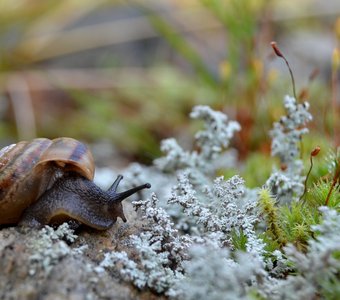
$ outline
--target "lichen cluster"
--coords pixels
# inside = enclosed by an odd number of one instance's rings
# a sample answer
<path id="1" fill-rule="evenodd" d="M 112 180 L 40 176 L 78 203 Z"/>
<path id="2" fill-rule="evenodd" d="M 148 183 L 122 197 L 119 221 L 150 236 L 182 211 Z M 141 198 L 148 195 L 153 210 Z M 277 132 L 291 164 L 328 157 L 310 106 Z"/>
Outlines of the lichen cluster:
<path id="1" fill-rule="evenodd" d="M 71 229 L 68 223 L 64 223 L 54 230 L 51 226 L 46 226 L 37 232 L 37 236 L 32 241 L 29 246 L 33 254 L 29 257 L 31 262 L 29 271 L 30 275 L 35 275 L 37 268 L 43 268 L 47 274 L 51 271 L 56 264 L 64 257 L 71 255 L 76 255 L 81 253 L 84 247 L 80 248 L 70 248 L 66 243 L 73 243 L 78 237 L 74 234 L 74 230 Z"/>
<path id="2" fill-rule="evenodd" d="M 271 130 L 270 134 L 272 138 L 272 144 L 271 151 L 272 155 L 278 157 L 281 165 L 280 168 L 273 171 L 266 184 L 271 190 L 280 202 L 285 203 L 299 199 L 304 190 L 304 186 L 303 163 L 301 159 L 300 142 L 304 134 L 308 133 L 306 126 L 307 123 L 312 120 L 312 116 L 308 111 L 309 105 L 307 101 L 301 104 L 297 103 L 296 99 L 287 95 L 284 100 L 284 105 L 288 115 L 281 117 L 280 122 L 275 122 L 273 130 Z"/>
<path id="3" fill-rule="evenodd" d="M 300 149 L 302 136 L 308 132 L 306 125 L 312 119 L 307 102 L 300 104 L 293 97 L 285 96 L 284 103 L 287 114 L 274 124 L 274 128 L 270 133 L 272 140 L 272 155 L 279 158 L 280 166 L 274 168 L 265 185 L 254 189 L 247 188 L 243 179 L 237 175 L 227 178 L 218 175 L 225 165 L 223 161 L 234 133 L 240 129 L 238 123 L 231 121 L 223 114 L 208 107 L 200 106 L 194 108 L 190 117 L 203 120 L 205 129 L 196 134 L 192 151 L 183 149 L 174 138 L 163 142 L 161 148 L 165 156 L 156 160 L 153 168 L 139 168 L 138 173 L 139 178 L 150 178 L 155 189 L 152 195 L 143 195 L 147 200 L 135 201 L 134 205 L 144 220 L 143 233 L 130 237 L 130 245 L 137 249 L 133 257 L 126 252 L 109 252 L 101 263 L 102 267 L 118 269 L 122 278 L 133 283 L 139 289 L 147 288 L 158 294 L 163 294 L 175 299 L 307 299 L 325 298 L 335 299 L 339 293 L 339 265 L 340 241 L 335 232 L 340 225 L 338 203 L 326 208 L 314 201 L 309 201 L 305 204 L 298 200 L 304 191 L 305 173 Z M 308 194 L 307 200 L 313 196 L 313 188 Z"/>

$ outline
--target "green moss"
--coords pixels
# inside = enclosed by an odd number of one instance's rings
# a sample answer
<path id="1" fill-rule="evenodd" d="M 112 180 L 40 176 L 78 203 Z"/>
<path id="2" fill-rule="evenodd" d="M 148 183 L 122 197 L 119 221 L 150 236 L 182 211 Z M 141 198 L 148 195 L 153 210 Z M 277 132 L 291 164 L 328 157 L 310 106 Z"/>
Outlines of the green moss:
<path id="1" fill-rule="evenodd" d="M 232 241 L 234 246 L 236 250 L 241 250 L 246 251 L 247 236 L 242 232 L 244 231 L 236 232 L 234 229 L 231 235 L 232 235 Z"/>
<path id="2" fill-rule="evenodd" d="M 305 251 L 310 237 L 312 233 L 310 229 L 312 225 L 319 223 L 319 212 L 317 208 L 312 206 L 306 205 L 301 202 L 294 202 L 289 206 L 282 206 L 280 209 L 280 218 L 283 229 L 288 242 L 295 245 L 299 251 Z"/>
<path id="3" fill-rule="evenodd" d="M 280 248 L 284 246 L 287 242 L 286 237 L 283 230 L 281 229 L 279 217 L 279 212 L 276 203 L 275 199 L 270 195 L 270 192 L 266 189 L 261 189 L 259 193 L 259 205 L 260 209 L 264 216 L 266 222 L 267 228 L 266 232 L 267 236 L 271 238 L 272 240 L 277 242 L 277 243 Z"/>
<path id="4" fill-rule="evenodd" d="M 332 184 L 329 180 L 319 180 L 318 182 L 314 183 L 312 187 L 308 191 L 306 195 L 306 199 L 305 201 L 308 206 L 315 208 L 325 205 L 326 199 Z M 328 203 L 328 207 L 333 208 L 339 211 L 340 211 L 340 187 L 339 185 L 335 187 L 330 195 L 329 201 Z"/>
<path id="5" fill-rule="evenodd" d="M 259 194 L 259 206 L 265 220 L 267 229 L 263 235 L 262 238 L 267 245 L 267 250 L 272 251 L 276 249 L 280 249 L 288 243 L 295 245 L 297 249 L 304 252 L 307 248 L 308 242 L 312 235 L 311 226 L 319 223 L 320 218 L 319 217 L 320 214 L 318 210 L 318 202 L 314 203 L 305 204 L 301 202 L 293 202 L 289 205 L 277 206 L 275 200 L 266 189 L 262 189 Z"/>

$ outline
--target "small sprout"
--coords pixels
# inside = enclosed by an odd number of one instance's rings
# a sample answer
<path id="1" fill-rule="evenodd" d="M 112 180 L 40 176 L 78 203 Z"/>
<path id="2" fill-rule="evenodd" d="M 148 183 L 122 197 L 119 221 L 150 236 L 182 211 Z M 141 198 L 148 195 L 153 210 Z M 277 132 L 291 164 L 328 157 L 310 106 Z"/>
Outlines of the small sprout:
<path id="1" fill-rule="evenodd" d="M 340 182 L 340 165 L 337 161 L 335 172 L 332 180 L 332 184 L 327 195 L 325 203 L 325 206 L 328 206 L 330 198 L 331 195 L 333 190 L 336 185 L 336 184 Z"/>
<path id="2" fill-rule="evenodd" d="M 280 57 L 284 58 L 284 57 L 282 53 L 278 47 L 276 42 L 274 40 L 273 42 L 272 40 L 271 45 L 276 55 Z"/>
<path id="3" fill-rule="evenodd" d="M 303 198 L 306 193 L 307 189 L 307 182 L 311 171 L 313 167 L 313 157 L 317 156 L 321 149 L 319 146 L 317 146 L 311 151 L 310 156 L 310 167 L 305 180 L 304 185 L 304 191 L 300 198 L 300 201 Z"/>
<path id="4" fill-rule="evenodd" d="M 314 157 L 315 156 L 317 156 L 321 149 L 318 145 L 317 147 L 314 148 L 310 155 Z"/>
<path id="5" fill-rule="evenodd" d="M 274 51 L 277 56 L 282 58 L 285 62 L 287 66 L 291 77 L 293 88 L 293 94 L 295 99 L 297 99 L 296 95 L 295 82 L 294 76 L 288 61 L 284 55 L 283 54 L 278 47 L 276 42 L 272 40 L 271 45 Z"/>

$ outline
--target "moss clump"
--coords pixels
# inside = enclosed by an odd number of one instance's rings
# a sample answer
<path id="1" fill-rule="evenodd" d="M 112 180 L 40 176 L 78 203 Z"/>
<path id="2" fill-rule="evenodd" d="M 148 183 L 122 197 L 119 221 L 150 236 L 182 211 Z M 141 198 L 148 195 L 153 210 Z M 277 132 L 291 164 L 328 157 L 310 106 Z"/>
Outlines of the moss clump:
<path id="1" fill-rule="evenodd" d="M 281 228 L 278 209 L 275 200 L 270 194 L 269 190 L 264 188 L 259 191 L 259 206 L 262 213 L 266 222 L 267 229 L 266 234 L 271 240 L 277 244 L 280 249 L 287 243 L 287 240 L 283 230 Z"/>

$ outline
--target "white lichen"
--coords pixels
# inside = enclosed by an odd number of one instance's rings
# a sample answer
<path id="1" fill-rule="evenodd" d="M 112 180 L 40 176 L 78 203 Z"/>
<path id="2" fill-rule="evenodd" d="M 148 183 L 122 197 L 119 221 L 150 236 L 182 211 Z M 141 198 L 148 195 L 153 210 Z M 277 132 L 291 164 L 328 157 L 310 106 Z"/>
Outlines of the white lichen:
<path id="1" fill-rule="evenodd" d="M 154 193 L 150 199 L 135 202 L 134 204 L 142 213 L 145 224 L 144 231 L 138 235 L 131 236 L 129 240 L 129 245 L 135 249 L 136 253 L 133 260 L 129 258 L 126 252 L 112 252 L 106 254 L 97 271 L 101 271 L 104 268 L 109 269 L 111 268 L 118 269 L 121 276 L 124 280 L 131 281 L 138 289 L 149 288 L 158 293 L 163 293 L 167 295 L 175 295 L 176 291 L 172 289 L 176 282 L 183 277 L 183 269 L 182 264 L 188 257 L 187 250 L 191 242 L 190 238 L 185 236 L 180 236 L 174 228 L 169 216 L 163 209 L 157 206 L 158 200 Z"/>
<path id="2" fill-rule="evenodd" d="M 235 121 L 228 121 L 228 117 L 221 112 L 212 110 L 210 107 L 206 106 L 199 105 L 194 107 L 190 115 L 191 118 L 196 119 L 200 119 L 204 121 L 205 130 L 200 131 L 196 133 L 195 138 L 196 145 L 200 148 L 200 159 L 207 161 L 211 161 L 217 157 L 221 152 L 229 146 L 230 141 L 234 135 L 235 131 L 240 131 L 241 128 L 239 123 Z"/>
<path id="3" fill-rule="evenodd" d="M 189 262 L 185 263 L 186 275 L 182 281 L 178 283 L 177 287 L 180 299 L 192 300 L 207 299 L 217 300 L 224 299 L 253 299 L 249 294 L 252 281 L 256 280 L 256 276 L 262 276 L 263 270 L 261 262 L 248 253 L 238 252 L 233 259 L 230 251 L 224 248 L 217 248 L 211 245 L 203 244 L 193 246 L 190 251 L 192 258 Z"/>
<path id="4" fill-rule="evenodd" d="M 211 186 L 205 185 L 202 192 L 197 192 L 191 183 L 187 172 L 183 172 L 178 175 L 178 183 L 174 188 L 171 197 L 167 203 L 181 205 L 187 217 L 182 223 L 186 223 L 192 234 L 203 236 L 206 234 L 217 233 L 221 245 L 226 245 L 233 247 L 232 238 L 233 234 L 244 234 L 247 238 L 247 247 L 248 251 L 253 251 L 261 255 L 263 254 L 264 244 L 259 238 L 256 233 L 254 227 L 258 220 L 258 213 L 256 208 L 257 200 L 252 193 L 246 193 L 246 189 L 244 185 L 244 181 L 240 176 L 236 175 L 227 180 L 222 177 L 216 178 Z"/>
<path id="5" fill-rule="evenodd" d="M 120 274 L 122 279 L 131 282 L 139 289 L 150 289 L 155 292 L 176 299 L 311 299 L 330 294 L 330 299 L 336 299 L 334 293 L 339 290 L 336 286 L 340 271 L 339 266 L 340 241 L 338 233 L 340 229 L 340 220 L 338 211 L 323 208 L 324 218 L 323 223 L 312 227 L 314 238 L 309 240 L 306 253 L 299 252 L 297 248 L 291 245 L 272 251 L 266 250 L 266 244 L 263 239 L 266 225 L 258 210 L 258 202 L 257 189 L 248 189 L 240 176 L 236 175 L 226 179 L 222 176 L 216 177 L 221 157 L 228 147 L 233 134 L 240 128 L 236 122 L 228 121 L 226 116 L 207 107 L 199 106 L 193 109 L 191 117 L 203 119 L 205 128 L 195 135 L 195 146 L 193 151 L 184 150 L 175 139 L 165 140 L 162 144 L 162 150 L 166 156 L 154 161 L 158 169 L 150 171 L 135 166 L 129 174 L 133 174 L 132 182 L 139 184 L 150 176 L 150 181 L 159 180 L 160 197 L 154 193 L 145 200 L 134 201 L 134 206 L 140 211 L 143 221 L 143 231 L 138 235 L 131 236 L 128 242 L 131 252 L 107 252 L 96 270 L 102 272 L 107 269 Z M 279 157 L 281 164 L 280 170 L 274 170 L 266 184 L 277 199 L 277 206 L 299 198 L 303 191 L 303 168 L 300 156 L 300 138 L 308 131 L 306 125 L 311 119 L 307 103 L 298 104 L 295 99 L 287 96 L 284 102 L 288 114 L 275 124 L 271 133 L 272 141 L 272 155 Z"/>
<path id="6" fill-rule="evenodd" d="M 280 121 L 274 123 L 274 127 L 270 133 L 272 139 L 271 152 L 272 156 L 277 156 L 280 160 L 281 168 L 278 170 L 274 170 L 269 179 L 267 180 L 266 185 L 281 203 L 290 203 L 290 202 L 298 199 L 303 194 L 304 188 L 304 182 L 305 178 L 302 174 L 303 170 L 303 163 L 300 157 L 300 144 L 302 136 L 309 132 L 305 125 L 312 120 L 312 115 L 308 112 L 309 106 L 308 101 L 301 104 L 297 103 L 296 99 L 287 95 L 284 99 L 284 104 L 287 114 L 286 116 L 281 117 Z"/>
<path id="7" fill-rule="evenodd" d="M 37 237 L 33 239 L 31 243 L 28 246 L 33 254 L 30 257 L 31 267 L 29 271 L 30 275 L 35 275 L 37 268 L 41 268 L 48 274 L 59 261 L 61 259 L 69 255 L 77 255 L 81 254 L 86 248 L 86 246 L 73 249 L 69 247 L 68 243 L 72 243 L 79 237 L 74 234 L 74 230 L 69 227 L 68 223 L 62 223 L 56 230 L 49 226 L 46 226 L 37 232 Z"/>
<path id="8" fill-rule="evenodd" d="M 191 172 L 194 174 L 200 172 L 203 174 L 211 174 L 215 168 L 214 162 L 219 159 L 219 166 L 223 165 L 221 159 L 222 154 L 227 148 L 235 132 L 240 130 L 240 125 L 235 121 L 228 121 L 228 117 L 223 113 L 213 110 L 207 106 L 195 106 L 190 115 L 192 119 L 200 119 L 204 121 L 204 130 L 198 132 L 195 136 L 195 147 L 199 150 L 188 151 L 183 149 L 173 137 L 162 141 L 161 146 L 161 150 L 165 153 L 164 157 L 155 160 L 155 165 L 161 170 L 167 172 L 173 172 L 184 169 L 195 169 L 196 172 Z M 227 156 L 228 160 L 232 158 L 232 156 Z"/>

